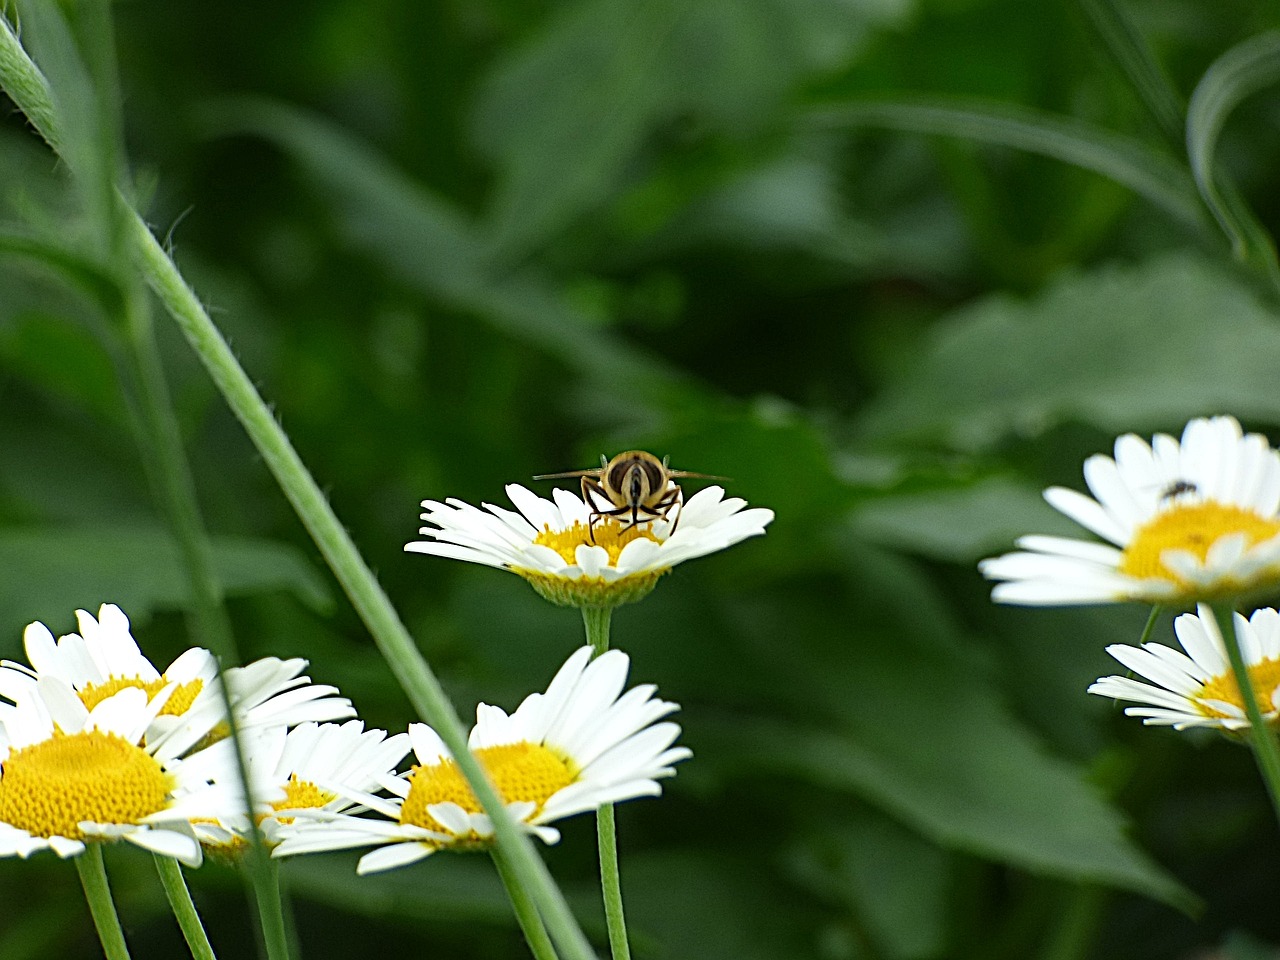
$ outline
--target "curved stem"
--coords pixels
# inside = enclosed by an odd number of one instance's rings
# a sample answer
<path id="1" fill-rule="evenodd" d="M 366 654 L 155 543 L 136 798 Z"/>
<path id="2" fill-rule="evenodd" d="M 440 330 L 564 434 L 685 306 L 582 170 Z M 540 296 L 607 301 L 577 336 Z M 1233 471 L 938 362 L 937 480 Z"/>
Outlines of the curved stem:
<path id="1" fill-rule="evenodd" d="M 1227 604 L 1214 604 L 1213 611 L 1223 640 L 1249 723 L 1248 734 L 1262 776 L 1278 819 L 1280 819 L 1280 746 L 1272 729 L 1263 718 L 1236 633 L 1234 608 Z"/>
<path id="2" fill-rule="evenodd" d="M 181 867 L 175 859 L 155 854 L 153 858 L 167 898 L 194 960 L 216 960 L 215 954 L 204 929 L 182 873 Z"/>
<path id="3" fill-rule="evenodd" d="M 129 960 L 129 954 L 110 891 L 100 842 L 88 842 L 83 854 L 74 859 L 97 932 L 107 960 Z"/>
<path id="4" fill-rule="evenodd" d="M 611 950 L 613 960 L 629 960 L 630 952 L 623 908 L 617 847 L 614 809 L 612 804 L 604 804 L 597 809 L 597 827 L 602 893 Z M 594 656 L 599 656 L 609 649 L 612 607 L 582 607 L 582 613 L 587 640 L 594 652 Z"/>
<path id="5" fill-rule="evenodd" d="M 532 955 L 538 960 L 558 960 L 557 955 L 535 903 L 520 883 L 518 877 L 512 869 L 505 855 L 499 848 L 495 847 L 490 851 Z"/>

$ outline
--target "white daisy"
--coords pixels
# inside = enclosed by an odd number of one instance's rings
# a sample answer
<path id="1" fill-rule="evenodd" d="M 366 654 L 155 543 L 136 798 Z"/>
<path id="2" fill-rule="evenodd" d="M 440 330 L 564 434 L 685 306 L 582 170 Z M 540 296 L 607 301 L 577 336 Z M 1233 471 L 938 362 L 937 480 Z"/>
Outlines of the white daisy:
<path id="1" fill-rule="evenodd" d="M 80 632 L 69 634 L 55 641 L 48 628 L 38 621 L 27 626 L 23 641 L 31 667 L 9 661 L 0 664 L 0 696 L 16 702 L 30 694 L 38 677 L 55 677 L 72 688 L 88 709 L 125 688 L 141 688 L 151 699 L 165 692 L 156 718 L 146 733 L 148 740 L 171 739 L 170 751 L 176 755 L 195 746 L 203 736 L 225 734 L 218 726 L 225 717 L 225 706 L 218 685 L 217 661 L 208 650 L 189 648 L 162 673 L 140 651 L 125 614 L 115 604 L 103 604 L 96 619 L 84 609 L 76 612 Z M 245 731 L 261 725 L 342 719 L 355 714 L 349 700 L 337 696 L 333 686 L 312 685 L 308 677 L 300 675 L 307 661 L 270 657 L 224 672 L 239 727 Z"/>
<path id="2" fill-rule="evenodd" d="M 671 747 L 680 730 L 674 722 L 655 722 L 678 708 L 676 704 L 654 699 L 655 686 L 642 684 L 622 694 L 630 664 L 626 654 L 611 650 L 592 661 L 590 647 L 577 650 L 558 672 L 545 693 L 529 695 L 510 716 L 500 708 L 480 703 L 468 746 L 490 776 L 513 818 L 549 844 L 560 839 L 550 822 L 609 803 L 662 792 L 657 780 L 674 774 L 673 764 L 692 755 L 685 747 Z M 273 854 L 278 856 L 373 845 L 383 847 L 362 857 L 356 872 L 368 873 L 412 863 L 442 848 L 464 849 L 487 845 L 494 830 L 441 739 L 429 726 L 414 723 L 408 729 L 418 764 L 406 775 L 381 781 L 393 798 L 349 794 L 383 819 L 339 815 L 328 822 L 299 822 Z"/>
<path id="3" fill-rule="evenodd" d="M 1175 619 L 1176 636 L 1186 653 L 1152 642 L 1139 647 L 1112 644 L 1106 650 L 1129 669 L 1155 683 L 1144 683 L 1126 676 L 1103 677 L 1089 687 L 1088 692 L 1141 704 L 1124 710 L 1127 715 L 1143 717 L 1146 724 L 1170 725 L 1175 728 L 1212 727 L 1233 731 L 1249 727 L 1239 686 L 1236 682 L 1216 619 L 1210 607 L 1200 604 L 1198 615 L 1187 613 Z M 1247 620 L 1239 613 L 1234 614 L 1235 630 L 1261 715 L 1271 725 L 1280 717 L 1280 613 L 1268 608 L 1256 610 Z"/>
<path id="4" fill-rule="evenodd" d="M 675 564 L 723 549 L 749 537 L 762 534 L 775 514 L 764 508 L 743 509 L 747 501 L 726 496 L 720 486 L 705 487 L 684 503 L 678 490 L 676 505 L 666 517 L 635 523 L 632 518 L 603 517 L 599 509 L 571 492 L 555 488 L 550 501 L 517 484 L 509 484 L 505 491 L 518 512 L 485 503 L 481 509 L 458 500 L 423 501 L 425 526 L 418 532 L 432 539 L 407 543 L 405 550 L 474 562 L 509 570 L 523 577 L 545 598 L 561 605 L 582 607 L 611 606 L 642 599 Z"/>
<path id="5" fill-rule="evenodd" d="M 297 817 L 330 818 L 360 805 L 345 794 L 375 791 L 384 779 L 394 776 L 397 767 L 411 748 L 407 733 L 388 736 L 382 729 L 364 730 L 363 720 L 351 720 L 343 724 L 304 723 L 287 732 L 283 727 L 266 728 L 243 738 L 252 782 L 268 784 L 283 795 L 271 805 L 271 812 L 258 820 L 266 844 L 275 845 L 285 839 Z M 242 814 L 232 818 L 194 824 L 198 835 L 205 848 L 232 857 L 241 850 L 250 833 L 249 821 Z M 222 743 L 202 752 L 215 762 L 225 762 L 214 754 L 217 749 L 231 750 L 230 743 Z"/>
<path id="6" fill-rule="evenodd" d="M 25 857 L 46 848 L 65 858 L 83 853 L 86 841 L 122 839 L 195 867 L 201 863 L 201 849 L 190 823 L 191 819 L 230 816 L 246 807 L 235 764 L 205 762 L 199 754 L 184 763 L 160 743 L 142 744 L 145 732 L 166 700 L 136 687 L 126 687 L 89 708 L 61 679 L 47 675 L 34 682 L 32 694 L 0 709 L 0 855 Z M 263 803 L 278 798 L 271 790 L 254 792 Z"/>
<path id="7" fill-rule="evenodd" d="M 1190 420 L 1180 440 L 1158 433 L 1150 445 L 1132 433 L 1116 440 L 1114 459 L 1098 454 L 1084 462 L 1084 477 L 1094 498 L 1057 486 L 1044 491 L 1046 501 L 1111 544 L 1048 536 L 1025 536 L 1016 542 L 1025 551 L 983 561 L 979 568 L 988 579 L 1004 581 L 993 588 L 994 601 L 1033 605 L 1078 604 L 1131 600 L 1159 604 L 1230 598 L 1280 584 L 1280 456 L 1260 433 L 1244 435 L 1238 422 L 1230 416 Z"/>

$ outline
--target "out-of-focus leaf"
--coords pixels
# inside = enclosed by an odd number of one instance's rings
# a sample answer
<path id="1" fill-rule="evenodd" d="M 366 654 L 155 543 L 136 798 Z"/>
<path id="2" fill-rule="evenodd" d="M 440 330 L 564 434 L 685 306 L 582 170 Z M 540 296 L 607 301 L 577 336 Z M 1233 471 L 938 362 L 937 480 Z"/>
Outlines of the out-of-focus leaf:
<path id="1" fill-rule="evenodd" d="M 638 943 L 649 946 L 643 955 L 668 960 L 775 960 L 782 957 L 814 956 L 817 935 L 814 911 L 806 910 L 787 889 L 769 881 L 756 860 L 740 852 L 682 850 L 628 857 L 623 868 L 628 924 Z M 781 903 L 789 904 L 786 910 L 778 909 Z"/>
<path id="2" fill-rule="evenodd" d="M 429 869 L 392 871 L 365 877 L 356 876 L 352 854 L 310 856 L 285 863 L 285 874 L 290 890 L 299 896 L 343 910 L 372 918 L 415 917 L 509 925 L 515 921 L 500 880 L 487 858 L 447 856 L 431 863 Z"/>
<path id="3" fill-rule="evenodd" d="M 1108 47 L 1113 57 L 1142 99 L 1163 133 L 1172 140 L 1182 137 L 1184 106 L 1179 95 L 1124 5 L 1113 0 L 1081 0 L 1080 5 Z"/>
<path id="4" fill-rule="evenodd" d="M 528 343 L 562 360 L 586 379 L 628 396 L 649 401 L 657 394 L 686 394 L 692 387 L 671 369 L 599 328 L 552 285 L 535 274 L 492 270 L 471 225 L 462 213 L 392 168 L 386 161 L 325 122 L 284 106 L 256 101 L 223 102 L 215 112 L 219 128 L 225 132 L 252 133 L 279 145 L 318 182 L 352 243 L 374 257 L 403 282 L 462 311 L 474 313 L 514 339 Z"/>
<path id="5" fill-rule="evenodd" d="M 950 859 L 944 851 L 884 816 L 865 809 L 852 809 L 840 814 L 828 811 L 821 829 L 814 829 L 794 858 L 794 869 L 810 887 L 850 910 L 880 953 L 894 960 L 912 960 L 942 956 L 946 942 L 948 898 L 951 880 Z"/>
<path id="6" fill-rule="evenodd" d="M 90 298 L 108 314 L 122 309 L 123 295 L 116 280 L 98 264 L 64 244 L 34 235 L 26 231 L 0 228 L 0 255 L 36 266 L 59 278 Z"/>
<path id="7" fill-rule="evenodd" d="M 0 610 L 5 624 L 18 625 L 38 619 L 60 623 L 77 607 L 95 610 L 103 602 L 119 603 L 135 620 L 145 620 L 154 609 L 182 607 L 189 603 L 189 586 L 177 546 L 168 534 L 157 529 L 97 527 L 10 529 L 0 533 L 0 563 L 9 573 L 0 586 Z M 286 589 L 312 608 L 327 609 L 332 602 L 328 587 L 298 550 L 280 542 L 240 537 L 213 537 L 212 546 L 217 575 L 229 594 Z"/>
<path id="8" fill-rule="evenodd" d="M 1064 277 L 1030 302 L 1001 296 L 984 299 L 945 318 L 930 341 L 921 344 L 917 366 L 867 408 L 859 424 L 867 437 L 935 440 L 973 451 L 993 446 L 1011 434 L 1035 435 L 1066 421 L 1079 420 L 1116 433 L 1179 422 L 1192 415 L 1223 412 L 1280 423 L 1280 394 L 1274 389 L 1276 369 L 1280 369 L 1280 329 L 1274 313 L 1234 276 L 1193 256 L 1171 255 L 1134 266 L 1114 266 Z"/>
<path id="9" fill-rule="evenodd" d="M 1222 960 L 1277 960 L 1280 956 L 1280 949 L 1244 931 L 1232 931 L 1225 939 L 1222 945 Z"/>
<path id="10" fill-rule="evenodd" d="M 942 97 L 899 96 L 856 99 L 817 107 L 807 116 L 811 122 L 834 128 L 873 127 L 951 137 L 1005 146 L 1040 154 L 1097 172 L 1122 184 L 1187 224 L 1198 225 L 1202 220 L 1193 185 L 1184 168 L 1167 155 L 1135 139 L 1076 120 L 1006 103 Z"/>
<path id="11" fill-rule="evenodd" d="M 897 20 L 915 5 L 909 0 L 854 5 L 831 0 L 706 0 L 692 5 L 675 0 L 594 0 L 569 6 L 538 38 L 496 68 L 477 108 L 476 130 L 479 144 L 500 163 L 501 176 L 489 220 L 492 243 L 502 256 L 518 260 L 554 235 L 564 225 L 602 203 L 630 175 L 647 140 L 661 125 L 680 122 L 740 135 L 762 125 L 807 70 L 848 62 L 874 27 Z"/>
<path id="12" fill-rule="evenodd" d="M 702 764 L 739 765 L 743 775 L 781 774 L 861 797 L 938 844 L 1015 865 L 1037 873 L 1133 889 L 1185 908 L 1194 898 L 1127 838 L 1124 819 L 1085 779 L 1082 769 L 1053 755 L 1012 714 L 973 645 L 959 643 L 946 603 L 927 581 L 878 552 L 850 549 L 848 590 L 772 591 L 738 601 L 739 628 L 752 638 L 735 657 L 734 678 L 755 678 L 761 698 L 791 705 L 768 715 L 741 710 L 718 722 L 710 716 L 688 734 Z"/>
<path id="13" fill-rule="evenodd" d="M 727 722 L 719 739 L 708 742 L 708 729 L 701 730 L 701 756 L 727 749 L 727 738 L 750 743 L 753 770 L 791 776 L 834 790 L 849 791 L 876 804 L 941 845 L 1018 866 L 1033 872 L 1131 889 L 1188 910 L 1196 898 L 1131 843 L 1120 816 L 1083 782 L 1080 771 L 1047 755 L 1013 720 L 980 690 L 964 705 L 948 697 L 942 704 L 930 682 L 940 676 L 917 672 L 909 677 L 876 676 L 875 686 L 890 680 L 908 681 L 933 710 L 910 715 L 898 705 L 846 731 L 740 717 Z"/>
<path id="14" fill-rule="evenodd" d="M 995 550 L 1010 546 L 1016 537 L 1032 532 L 1070 536 L 1080 534 L 1080 528 L 1045 503 L 1039 490 L 1008 477 L 991 477 L 966 486 L 935 488 L 866 500 L 855 509 L 851 519 L 855 536 L 887 547 L 951 562 L 969 562 Z"/>
<path id="15" fill-rule="evenodd" d="M 1277 262 L 1274 241 L 1257 220 L 1235 188 L 1216 167 L 1214 161 L 1218 138 L 1229 114 L 1247 96 L 1280 80 L 1280 32 L 1268 32 L 1249 39 L 1228 50 L 1209 67 L 1195 88 L 1188 106 L 1186 132 L 1188 155 L 1196 184 L 1204 200 L 1231 241 L 1237 256 L 1266 270 L 1275 282 L 1280 283 L 1280 266 Z"/>
<path id="16" fill-rule="evenodd" d="M 122 436 L 126 435 L 128 421 L 114 367 L 106 351 L 80 325 L 57 315 L 43 316 L 25 314 L 0 329 L 0 360 L 12 374 L 23 377 L 38 390 L 72 402 L 91 413 L 98 421 L 116 426 Z"/>
<path id="17" fill-rule="evenodd" d="M 120 213 L 117 192 L 122 180 L 123 150 L 120 128 L 110 9 L 93 4 L 66 8 L 58 4 L 24 2 L 20 6 L 25 41 L 33 52 L 35 61 L 50 83 L 58 119 L 59 156 L 68 164 L 101 251 L 105 254 L 120 248 L 110 246 L 118 234 Z M 79 49 L 78 41 L 86 41 L 87 49 Z"/>

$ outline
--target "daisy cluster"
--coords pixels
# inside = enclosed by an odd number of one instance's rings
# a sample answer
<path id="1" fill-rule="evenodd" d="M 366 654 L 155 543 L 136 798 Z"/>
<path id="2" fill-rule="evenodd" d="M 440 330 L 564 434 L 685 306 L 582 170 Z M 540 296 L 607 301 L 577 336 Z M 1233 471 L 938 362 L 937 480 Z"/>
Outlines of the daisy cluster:
<path id="1" fill-rule="evenodd" d="M 97 616 L 77 610 L 79 631 L 56 639 L 42 623 L 31 623 L 23 635 L 28 664 L 0 661 L 0 856 L 26 856 L 46 848 L 65 858 L 83 852 L 86 841 L 119 838 L 194 866 L 202 861 L 195 825 L 244 817 L 251 809 L 263 813 L 285 796 L 281 783 L 266 776 L 250 780 L 248 801 L 229 736 L 228 702 L 243 740 L 267 738 L 292 726 L 352 717 L 352 704 L 333 687 L 314 684 L 302 674 L 307 661 L 269 657 L 219 673 L 213 654 L 197 647 L 186 651 L 161 672 L 142 654 L 123 611 L 105 603 Z"/>
<path id="2" fill-rule="evenodd" d="M 1083 473 L 1090 494 L 1053 486 L 1043 496 L 1054 507 L 1102 540 L 1035 535 L 1018 539 L 1019 551 L 981 562 L 982 574 L 998 582 L 991 595 L 998 602 L 1033 606 L 1138 601 L 1158 606 L 1197 607 L 1175 618 L 1174 630 L 1182 651 L 1159 643 L 1109 646 L 1107 651 L 1129 670 L 1150 682 L 1123 675 L 1100 678 L 1088 692 L 1134 703 L 1125 712 L 1151 724 L 1239 731 L 1249 727 L 1241 686 L 1230 663 L 1220 624 L 1210 604 L 1248 606 L 1250 599 L 1280 588 L 1280 453 L 1259 433 L 1245 434 L 1234 417 L 1222 416 L 1190 420 L 1179 438 L 1159 433 L 1149 442 L 1131 433 L 1116 440 L 1113 456 L 1097 455 L 1085 460 Z M 1280 724 L 1280 613 L 1264 607 L 1249 615 L 1235 611 L 1230 621 L 1261 716 L 1270 727 Z"/>
<path id="3" fill-rule="evenodd" d="M 196 867 L 205 852 L 230 858 L 242 851 L 255 830 L 276 856 L 363 846 L 380 847 L 359 861 L 363 873 L 416 861 L 440 849 L 484 847 L 494 831 L 440 737 L 423 723 L 395 735 L 364 727 L 347 699 L 302 675 L 306 661 L 267 658 L 220 673 L 210 652 L 191 648 L 161 672 L 140 651 L 123 611 L 107 603 L 96 617 L 78 610 L 79 631 L 56 639 L 40 622 L 29 625 L 24 636 L 28 664 L 0 663 L 0 855 L 25 857 L 46 848 L 65 858 L 81 854 L 89 842 L 121 839 Z M 666 718 L 678 706 L 656 698 L 652 684 L 624 690 L 630 660 L 617 650 L 594 659 L 585 646 L 568 659 L 545 692 L 532 694 L 512 713 L 481 703 L 468 743 L 518 823 L 548 843 L 560 836 L 549 823 L 606 803 L 660 793 L 659 784 L 690 751 L 673 745 L 680 729 Z M 228 721 L 229 701 L 247 769 L 247 795 Z M 417 763 L 398 773 L 411 749 Z"/>

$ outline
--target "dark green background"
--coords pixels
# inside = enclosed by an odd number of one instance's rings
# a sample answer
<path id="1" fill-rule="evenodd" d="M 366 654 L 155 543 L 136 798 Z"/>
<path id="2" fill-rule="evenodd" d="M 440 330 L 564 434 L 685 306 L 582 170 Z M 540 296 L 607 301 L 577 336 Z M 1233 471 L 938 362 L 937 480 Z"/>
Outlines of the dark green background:
<path id="1" fill-rule="evenodd" d="M 502 486 L 637 446 L 670 456 L 674 466 L 732 477 L 731 492 L 778 513 L 767 536 L 676 569 L 647 601 L 615 613 L 613 642 L 633 655 L 633 678 L 682 703 L 683 741 L 695 751 L 662 796 L 619 808 L 624 885 L 637 958 L 884 960 L 1141 960 L 1262 956 L 1280 937 L 1276 826 L 1247 752 L 1215 738 L 1145 729 L 1084 689 L 1117 667 L 1102 647 L 1137 638 L 1144 610 L 997 610 L 973 565 L 1025 532 L 1071 532 L 1038 497 L 1048 482 L 1080 486 L 1080 462 L 1126 431 L 1178 430 L 1190 416 L 1226 412 L 1280 439 L 1278 293 L 1256 258 L 1241 264 L 1191 186 L 1180 120 L 1151 109 L 1092 17 L 1108 4 L 1006 0 L 395 0 L 209 3 L 130 1 L 113 5 L 131 188 L 268 400 L 465 716 L 479 698 L 513 708 L 582 641 L 577 614 L 545 605 L 516 576 L 403 552 L 424 497 L 503 502 Z M 121 602 L 148 654 L 165 663 L 187 646 L 187 590 L 145 473 L 111 322 L 46 263 L 0 254 L 0 653 L 16 658 L 29 619 L 70 631 L 74 607 Z M 412 719 L 405 699 L 267 471 L 185 344 L 162 315 L 156 317 L 171 387 L 243 655 L 308 656 L 315 679 L 340 684 L 370 724 L 399 729 Z M 527 955 L 486 859 L 448 855 L 381 877 L 355 878 L 353 854 L 287 864 L 304 958 L 389 954 L 470 959 Z M 1116 0 L 1168 79 L 1177 110 L 1219 55 L 1280 21 L 1261 3 Z M 48 855 L 0 864 L 0 958 L 93 957 L 98 951 L 72 868 Z M 88 252 L 93 216 L 73 182 L 14 111 L 0 122 L 0 231 Z M 1278 102 L 1270 87 L 1227 116 L 1214 170 L 1270 228 L 1280 216 Z M 146 856 L 123 848 L 108 857 L 135 958 L 181 957 L 183 948 Z M 1012 123 L 1050 117 L 1088 149 L 1135 150 L 1144 191 L 1054 159 L 1046 125 L 1027 151 L 988 142 Z M 254 956 L 252 922 L 233 873 L 210 864 L 190 878 L 222 960 Z M 546 858 L 600 944 L 591 819 L 578 817 Z"/>

